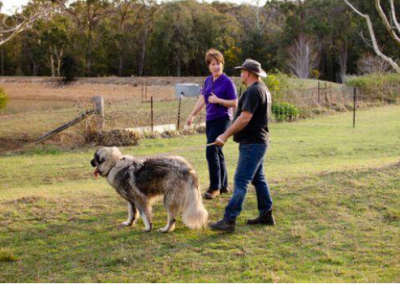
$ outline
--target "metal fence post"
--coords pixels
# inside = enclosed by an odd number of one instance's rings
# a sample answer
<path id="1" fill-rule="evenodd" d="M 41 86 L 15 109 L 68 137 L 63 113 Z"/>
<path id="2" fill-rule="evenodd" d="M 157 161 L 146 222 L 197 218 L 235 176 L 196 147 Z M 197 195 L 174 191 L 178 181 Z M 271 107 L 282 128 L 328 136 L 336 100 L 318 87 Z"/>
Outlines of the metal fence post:
<path id="1" fill-rule="evenodd" d="M 356 87 L 354 87 L 353 92 L 353 128 L 355 128 L 356 122 L 356 107 L 357 95 L 357 91 Z"/>
<path id="2" fill-rule="evenodd" d="M 154 119 L 153 104 L 153 96 L 151 96 L 151 132 L 155 131 L 154 130 Z"/>
<path id="3" fill-rule="evenodd" d="M 176 128 L 179 132 L 180 128 L 180 123 L 181 111 L 181 107 L 182 93 L 179 97 L 178 111 L 177 120 L 177 124 Z"/>

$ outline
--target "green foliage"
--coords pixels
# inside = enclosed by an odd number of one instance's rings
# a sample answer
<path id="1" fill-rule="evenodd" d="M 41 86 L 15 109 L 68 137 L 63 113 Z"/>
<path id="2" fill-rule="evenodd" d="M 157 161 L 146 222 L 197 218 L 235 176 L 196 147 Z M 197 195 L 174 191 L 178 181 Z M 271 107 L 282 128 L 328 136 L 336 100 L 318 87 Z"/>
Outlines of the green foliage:
<path id="1" fill-rule="evenodd" d="M 400 74 L 383 74 L 379 73 L 377 74 L 372 74 L 361 76 L 354 76 L 348 77 L 346 84 L 349 86 L 353 87 L 366 88 L 370 89 L 386 87 L 396 87 L 400 86 Z"/>
<path id="2" fill-rule="evenodd" d="M 274 116 L 275 120 L 279 122 L 286 121 L 293 121 L 298 117 L 300 112 L 299 112 L 298 108 L 291 104 L 284 102 L 273 102 L 272 105 L 271 109 L 272 113 Z"/>
<path id="3" fill-rule="evenodd" d="M 274 72 L 268 74 L 267 78 L 263 78 L 264 83 L 266 84 L 270 91 L 274 100 L 279 100 L 288 89 L 290 86 L 290 78 L 292 78 L 288 75 L 275 70 Z"/>
<path id="4" fill-rule="evenodd" d="M 34 22 L 32 29 L 25 31 L 3 46 L 5 75 L 60 76 L 60 59 L 67 54 L 73 57 L 77 63 L 75 76 L 140 76 L 144 75 L 151 76 L 198 76 L 208 75 L 208 69 L 203 59 L 206 51 L 211 48 L 219 49 L 226 57 L 225 71 L 229 75 L 237 74 L 232 68 L 247 58 L 258 60 L 268 72 L 277 68 L 282 71 L 287 69 L 288 48 L 301 33 L 318 40 L 320 56 L 320 64 L 311 74 L 313 78 L 334 81 L 340 80 L 346 74 L 356 73 L 356 62 L 367 50 L 371 51 L 357 34 L 366 29 L 365 21 L 349 9 L 343 1 L 325 0 L 285 1 L 267 1 L 265 6 L 257 8 L 252 5 L 244 4 L 240 5 L 215 2 L 211 4 L 195 0 L 175 1 L 165 1 L 161 4 L 154 1 L 87 0 L 72 2 L 67 11 L 58 7 L 53 12 L 51 20 Z M 398 47 L 389 39 L 373 4 L 360 0 L 353 0 L 354 5 L 371 15 L 379 44 L 385 47 L 385 53 L 395 59 L 398 54 Z M 8 18 L 7 25 L 18 21 L 18 14 Z M 23 13 L 28 14 L 34 5 L 26 5 Z M 337 62 L 346 57 L 347 62 L 340 68 Z M 35 5 L 41 1 L 34 1 Z"/>
<path id="5" fill-rule="evenodd" d="M 0 109 L 5 108 L 9 99 L 7 94 L 4 92 L 3 88 L 0 87 Z"/>

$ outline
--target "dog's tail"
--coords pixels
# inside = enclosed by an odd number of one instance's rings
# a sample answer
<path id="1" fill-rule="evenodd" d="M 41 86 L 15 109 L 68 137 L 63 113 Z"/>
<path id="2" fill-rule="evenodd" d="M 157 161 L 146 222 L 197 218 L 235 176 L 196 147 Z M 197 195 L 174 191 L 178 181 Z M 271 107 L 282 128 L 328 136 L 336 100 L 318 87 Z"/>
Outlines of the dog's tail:
<path id="1" fill-rule="evenodd" d="M 201 229 L 207 227 L 208 213 L 203 204 L 202 199 L 201 191 L 200 190 L 197 176 L 194 170 L 192 169 L 189 174 L 189 181 L 186 187 L 186 201 L 183 208 L 183 213 L 182 218 L 185 225 L 191 229 Z"/>

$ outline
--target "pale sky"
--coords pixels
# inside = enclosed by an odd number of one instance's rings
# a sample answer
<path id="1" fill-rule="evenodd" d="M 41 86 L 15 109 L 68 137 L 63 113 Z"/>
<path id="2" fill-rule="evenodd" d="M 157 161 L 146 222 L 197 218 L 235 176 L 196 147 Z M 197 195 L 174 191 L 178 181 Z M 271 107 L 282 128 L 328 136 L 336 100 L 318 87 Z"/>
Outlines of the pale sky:
<path id="1" fill-rule="evenodd" d="M 15 9 L 27 4 L 30 0 L 0 0 L 3 4 L 2 10 L 2 13 L 12 14 L 12 12 L 16 10 Z M 266 1 L 267 0 L 218 0 L 221 2 L 229 2 L 238 4 L 245 3 L 256 5 L 256 4 L 260 5 L 264 5 Z M 203 1 L 211 3 L 214 0 L 198 0 L 199 2 Z"/>

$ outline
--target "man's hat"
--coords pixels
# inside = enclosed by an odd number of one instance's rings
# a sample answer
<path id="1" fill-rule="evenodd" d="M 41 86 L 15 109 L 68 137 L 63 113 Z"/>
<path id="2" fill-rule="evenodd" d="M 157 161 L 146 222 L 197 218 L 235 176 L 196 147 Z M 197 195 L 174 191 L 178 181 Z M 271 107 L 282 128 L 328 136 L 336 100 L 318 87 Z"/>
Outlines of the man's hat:
<path id="1" fill-rule="evenodd" d="M 267 73 L 261 68 L 261 64 L 258 62 L 252 59 L 246 59 L 242 66 L 235 67 L 235 69 L 244 69 L 254 73 L 259 76 L 262 77 L 267 77 Z"/>

